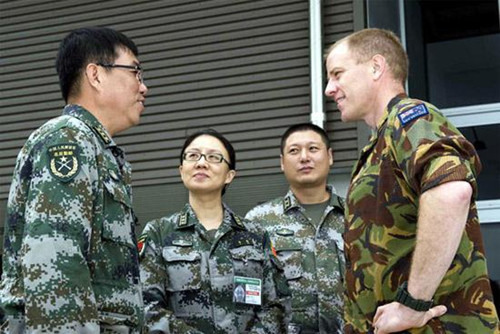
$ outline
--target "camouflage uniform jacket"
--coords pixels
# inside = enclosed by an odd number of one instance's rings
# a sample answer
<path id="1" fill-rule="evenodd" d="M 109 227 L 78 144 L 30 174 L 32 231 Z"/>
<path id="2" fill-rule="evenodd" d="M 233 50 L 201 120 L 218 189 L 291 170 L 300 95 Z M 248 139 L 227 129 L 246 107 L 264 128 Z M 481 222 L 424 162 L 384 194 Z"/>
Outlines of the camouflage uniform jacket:
<path id="1" fill-rule="evenodd" d="M 146 309 L 146 321 L 150 332 L 161 333 L 281 333 L 283 329 L 283 308 L 280 304 L 276 291 L 274 266 L 271 261 L 270 244 L 267 235 L 260 227 L 235 215 L 224 205 L 224 220 L 218 229 L 212 242 L 208 236 L 207 232 L 199 222 L 191 207 L 188 203 L 181 212 L 149 222 L 146 226 L 138 242 L 145 242 L 141 254 L 141 278 Z M 235 276 L 261 280 L 261 305 L 237 303 L 233 301 L 233 294 L 236 294 Z"/>
<path id="2" fill-rule="evenodd" d="M 360 159 L 354 168 L 347 198 L 345 243 L 346 263 L 346 300 L 345 307 L 346 333 L 365 333 L 372 330 L 372 322 L 377 307 L 394 300 L 398 286 L 408 280 L 411 260 L 416 240 L 419 195 L 429 189 L 449 181 L 463 180 L 470 183 L 476 196 L 476 178 L 482 166 L 474 148 L 460 133 L 433 105 L 403 96 L 394 98 L 389 104 L 369 144 L 363 149 Z M 456 255 L 434 296 L 435 305 L 444 304 L 449 310 L 441 317 L 432 319 L 425 327 L 408 331 L 412 333 L 492 333 L 499 324 L 492 299 L 476 206 L 472 200 L 465 230 Z"/>
<path id="3" fill-rule="evenodd" d="M 134 232 L 135 217 L 132 210 L 130 180 L 130 165 L 125 162 L 121 151 L 95 117 L 80 106 L 67 105 L 61 116 L 45 123 L 30 136 L 18 156 L 7 206 L 3 261 L 3 272 L 0 295 L 1 306 L 9 319 L 4 328 L 9 333 L 97 333 L 106 330 L 116 333 L 139 333 L 143 322 L 143 306 L 140 286 L 138 256 Z"/>
<path id="4" fill-rule="evenodd" d="M 318 228 L 310 222 L 303 209 L 291 190 L 286 195 L 257 206 L 247 213 L 246 217 L 260 223 L 269 233 L 274 248 L 278 258 L 283 265 L 286 278 L 292 295 L 291 306 L 291 316 L 287 315 L 288 329 L 289 333 L 319 333 L 341 333 L 343 324 L 343 311 L 342 306 L 344 261 L 342 236 L 344 225 L 344 217 L 343 200 L 333 192 L 333 187 L 327 186 L 328 190 L 331 195 L 330 202 L 326 208 Z"/>

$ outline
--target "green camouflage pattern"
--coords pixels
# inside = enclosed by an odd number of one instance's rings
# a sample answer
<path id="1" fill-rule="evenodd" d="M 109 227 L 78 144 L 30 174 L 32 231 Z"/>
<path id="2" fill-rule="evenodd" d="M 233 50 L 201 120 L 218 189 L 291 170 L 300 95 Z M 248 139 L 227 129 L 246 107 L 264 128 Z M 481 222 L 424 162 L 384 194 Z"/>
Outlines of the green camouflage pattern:
<path id="1" fill-rule="evenodd" d="M 45 123 L 31 135 L 18 155 L 8 201 L 4 243 L 3 270 L 0 294 L 0 305 L 8 318 L 2 330 L 8 333 L 97 333 L 106 331 L 112 333 L 140 333 L 144 319 L 142 293 L 140 288 L 138 255 L 135 238 L 135 216 L 132 209 L 131 168 L 121 157 L 117 158 L 112 154 L 120 151 L 105 129 L 91 113 L 79 106 L 67 105 L 61 116 Z"/>
<path id="2" fill-rule="evenodd" d="M 141 278 L 146 309 L 146 322 L 150 332 L 163 333 L 284 333 L 283 308 L 276 286 L 277 269 L 273 263 L 268 236 L 261 228 L 249 221 L 240 219 L 224 205 L 224 218 L 212 242 L 209 234 L 198 220 L 190 205 L 186 204 L 182 211 L 147 223 L 140 240 L 144 240 L 144 248 L 141 254 Z M 233 302 L 234 276 L 262 279 L 261 305 L 242 304 Z"/>
<path id="3" fill-rule="evenodd" d="M 290 189 L 285 197 L 280 197 L 255 207 L 246 214 L 246 218 L 259 223 L 268 231 L 278 259 L 282 263 L 291 294 L 291 311 L 287 316 L 288 328 L 289 333 L 320 333 L 342 333 L 343 323 L 343 282 L 344 262 L 342 233 L 344 228 L 344 217 L 343 200 L 334 193 L 332 186 L 328 186 L 327 190 L 331 194 L 330 201 L 317 228 L 305 214 L 304 210 Z"/>
<path id="4" fill-rule="evenodd" d="M 377 307 L 394 300 L 398 286 L 408 280 L 412 256 L 416 240 L 419 195 L 429 189 L 449 181 L 463 180 L 469 182 L 474 190 L 474 199 L 477 193 L 476 178 L 481 168 L 480 160 L 474 148 L 446 118 L 432 104 L 404 97 L 399 100 L 393 100 L 392 107 L 387 108 L 368 145 L 363 149 L 360 159 L 354 168 L 347 197 L 345 245 L 346 263 L 346 294 L 345 309 L 346 333 L 367 333 L 373 329 L 372 323 Z M 435 305 L 441 304 L 449 308 L 445 315 L 433 319 L 424 327 L 407 331 L 407 333 L 492 333 L 498 330 L 498 319 L 492 299 L 475 200 L 471 204 L 466 227 L 455 258 L 434 295 Z"/>

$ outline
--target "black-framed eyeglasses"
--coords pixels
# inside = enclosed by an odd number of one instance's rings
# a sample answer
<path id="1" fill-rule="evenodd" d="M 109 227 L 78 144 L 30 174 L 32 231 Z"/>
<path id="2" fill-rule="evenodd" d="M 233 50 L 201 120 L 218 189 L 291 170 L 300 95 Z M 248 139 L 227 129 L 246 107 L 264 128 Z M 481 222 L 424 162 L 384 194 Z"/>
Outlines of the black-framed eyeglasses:
<path id="1" fill-rule="evenodd" d="M 216 153 L 212 153 L 204 154 L 200 152 L 196 152 L 192 151 L 194 152 L 185 152 L 183 155 L 183 160 L 191 162 L 199 161 L 203 156 L 207 162 L 212 163 L 219 163 L 226 162 L 230 167 L 230 163 L 226 160 L 222 154 Z"/>
<path id="2" fill-rule="evenodd" d="M 144 82 L 143 74 L 143 70 L 141 66 L 139 65 L 128 65 L 112 64 L 96 63 L 96 65 L 107 68 L 120 68 L 129 69 L 136 73 L 136 77 L 140 84 L 143 84 Z"/>

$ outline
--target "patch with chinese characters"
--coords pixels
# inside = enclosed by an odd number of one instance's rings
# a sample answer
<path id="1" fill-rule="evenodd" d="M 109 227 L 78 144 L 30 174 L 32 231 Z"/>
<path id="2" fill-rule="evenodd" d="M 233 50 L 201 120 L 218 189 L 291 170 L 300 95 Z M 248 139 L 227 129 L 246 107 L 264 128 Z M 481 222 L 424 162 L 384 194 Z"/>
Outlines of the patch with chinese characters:
<path id="1" fill-rule="evenodd" d="M 78 145 L 73 143 L 69 143 L 67 144 L 60 144 L 49 147 L 47 152 L 49 156 L 49 170 L 52 176 L 61 181 L 66 182 L 70 181 L 78 175 L 80 168 L 81 163 L 79 155 L 80 149 Z"/>

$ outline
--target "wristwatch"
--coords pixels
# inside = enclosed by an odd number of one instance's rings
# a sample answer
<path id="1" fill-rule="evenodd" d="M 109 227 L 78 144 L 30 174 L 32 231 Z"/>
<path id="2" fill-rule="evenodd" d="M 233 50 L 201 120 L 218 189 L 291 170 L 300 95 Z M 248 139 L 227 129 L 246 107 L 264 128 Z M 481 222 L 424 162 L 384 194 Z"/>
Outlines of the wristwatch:
<path id="1" fill-rule="evenodd" d="M 396 296 L 395 301 L 400 303 L 414 310 L 419 311 L 427 311 L 431 308 L 433 304 L 433 300 L 428 301 L 424 300 L 416 299 L 411 296 L 407 289 L 408 284 L 405 282 L 398 287 Z"/>

